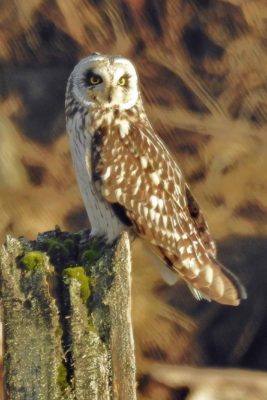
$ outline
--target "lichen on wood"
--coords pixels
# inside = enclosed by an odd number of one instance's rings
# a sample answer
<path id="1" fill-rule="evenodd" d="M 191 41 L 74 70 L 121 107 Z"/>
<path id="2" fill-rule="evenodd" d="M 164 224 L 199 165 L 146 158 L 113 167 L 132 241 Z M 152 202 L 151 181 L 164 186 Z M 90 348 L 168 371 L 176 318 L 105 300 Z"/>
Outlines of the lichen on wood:
<path id="1" fill-rule="evenodd" d="M 87 231 L 75 234 L 61 232 L 58 228 L 54 231 L 41 233 L 35 241 L 28 241 L 23 238 L 16 239 L 8 237 L 1 253 L 1 281 L 0 285 L 4 311 L 4 358 L 6 398 L 14 400 L 71 399 L 81 400 L 85 399 L 100 400 L 105 399 L 132 400 L 136 399 L 134 344 L 132 335 L 130 278 L 131 270 L 129 237 L 125 232 L 113 246 L 106 246 L 102 239 L 91 239 Z"/>
<path id="2" fill-rule="evenodd" d="M 57 334 L 60 325 L 55 300 L 50 296 L 47 278 L 52 271 L 47 256 L 43 255 L 41 266 L 33 271 L 25 269 L 19 265 L 19 259 L 22 252 L 22 246 L 18 240 L 8 237 L 2 250 L 1 259 L 1 293 L 3 301 L 4 337 L 4 355 L 5 389 L 7 399 L 17 400 L 60 399 L 60 388 L 57 383 L 59 369 L 63 355 L 60 339 Z"/>

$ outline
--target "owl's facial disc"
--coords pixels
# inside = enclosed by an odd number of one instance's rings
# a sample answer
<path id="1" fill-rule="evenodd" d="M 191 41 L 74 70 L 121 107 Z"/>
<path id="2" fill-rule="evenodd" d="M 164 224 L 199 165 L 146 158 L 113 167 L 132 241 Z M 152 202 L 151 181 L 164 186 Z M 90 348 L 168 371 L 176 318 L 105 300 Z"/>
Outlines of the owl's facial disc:
<path id="1" fill-rule="evenodd" d="M 104 109 L 117 108 L 115 109 L 126 110 L 132 108 L 136 103 L 139 95 L 137 74 L 134 67 L 131 62 L 126 59 L 120 57 L 104 56 L 98 55 L 92 55 L 81 61 L 76 67 L 74 71 L 74 93 L 78 101 L 85 106 L 98 106 Z"/>

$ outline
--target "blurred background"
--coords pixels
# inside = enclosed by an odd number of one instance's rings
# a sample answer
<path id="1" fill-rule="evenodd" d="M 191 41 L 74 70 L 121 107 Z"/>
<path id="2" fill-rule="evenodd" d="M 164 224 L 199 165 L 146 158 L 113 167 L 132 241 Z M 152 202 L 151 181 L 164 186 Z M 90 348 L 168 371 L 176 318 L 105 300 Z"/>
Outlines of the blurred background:
<path id="1" fill-rule="evenodd" d="M 65 230 L 76 231 L 89 226 L 75 180 L 65 128 L 64 97 L 67 78 L 78 60 L 94 51 L 123 55 L 134 62 L 139 72 L 146 111 L 154 127 L 174 154 L 205 214 L 212 233 L 218 244 L 219 259 L 238 275 L 247 288 L 248 298 L 240 307 L 234 308 L 194 300 L 183 282 L 169 288 L 161 279 L 153 265 L 153 261 L 138 242 L 134 245 L 133 294 L 133 311 L 140 399 L 178 400 L 249 399 L 267 399 L 267 388 L 256 384 L 265 374 L 237 371 L 237 375 L 223 371 L 198 369 L 205 367 L 234 367 L 265 371 L 267 367 L 267 71 L 267 4 L 265 0 L 37 0 L 1 0 L 0 5 L 0 239 L 2 244 L 6 234 L 34 238 L 38 232 L 53 229 L 56 224 Z M 230 387 L 229 376 L 237 378 L 236 395 L 226 394 L 226 387 Z M 200 371 L 210 375 L 209 381 L 200 378 Z M 251 377 L 240 382 L 243 373 Z"/>

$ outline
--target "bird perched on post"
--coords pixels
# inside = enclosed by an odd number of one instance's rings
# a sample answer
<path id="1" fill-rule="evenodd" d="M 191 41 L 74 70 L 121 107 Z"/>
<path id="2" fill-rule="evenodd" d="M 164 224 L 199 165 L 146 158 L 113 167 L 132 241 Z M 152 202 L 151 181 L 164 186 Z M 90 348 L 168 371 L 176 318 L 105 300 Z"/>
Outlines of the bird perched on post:
<path id="1" fill-rule="evenodd" d="M 196 297 L 211 299 L 223 304 L 238 305 L 241 299 L 246 298 L 246 292 L 236 276 L 216 261 L 216 247 L 210 236 L 207 224 L 178 166 L 168 150 L 153 129 L 145 113 L 139 87 L 139 80 L 134 66 L 129 60 L 122 57 L 93 53 L 78 63 L 69 77 L 66 93 L 66 109 L 67 129 L 70 138 L 71 150 L 80 189 L 90 222 L 93 235 L 105 235 L 109 242 L 117 238 L 121 231 L 127 227 L 131 229 L 151 246 L 151 250 L 156 253 L 171 270 L 176 272 L 185 280 Z"/>

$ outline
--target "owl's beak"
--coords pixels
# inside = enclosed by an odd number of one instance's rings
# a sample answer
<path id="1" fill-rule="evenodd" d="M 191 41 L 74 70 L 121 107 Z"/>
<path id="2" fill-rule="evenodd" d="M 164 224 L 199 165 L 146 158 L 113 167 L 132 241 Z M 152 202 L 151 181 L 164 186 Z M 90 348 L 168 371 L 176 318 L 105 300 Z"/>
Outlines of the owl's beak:
<path id="1" fill-rule="evenodd" d="M 111 103 L 113 98 L 113 93 L 112 89 L 109 89 L 107 96 L 107 99 L 109 103 Z"/>

